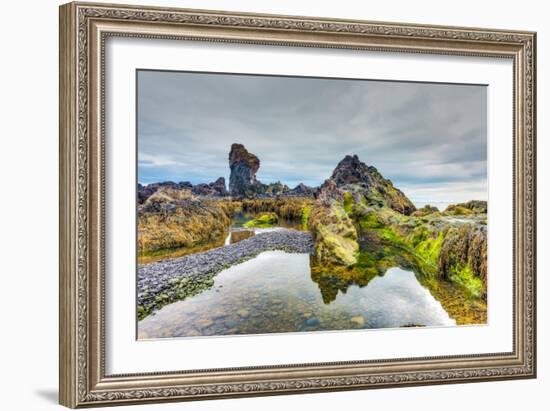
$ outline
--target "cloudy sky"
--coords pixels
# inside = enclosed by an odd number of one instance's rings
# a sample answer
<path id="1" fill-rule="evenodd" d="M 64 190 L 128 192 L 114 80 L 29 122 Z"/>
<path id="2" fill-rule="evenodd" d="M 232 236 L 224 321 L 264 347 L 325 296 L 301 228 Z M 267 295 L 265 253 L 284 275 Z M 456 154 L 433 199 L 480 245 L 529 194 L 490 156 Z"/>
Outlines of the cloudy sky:
<path id="1" fill-rule="evenodd" d="M 138 181 L 143 184 L 161 181 L 189 181 L 193 183 L 211 182 L 221 176 L 229 178 L 228 155 L 232 142 L 241 143 L 260 158 L 261 164 L 257 177 L 264 183 L 280 181 L 292 187 L 301 182 L 315 187 L 330 176 L 337 163 L 347 154 L 357 154 L 362 161 L 375 167 L 417 204 L 444 202 L 456 202 L 487 198 L 486 87 L 477 85 L 456 85 L 376 81 L 190 73 L 180 72 L 138 71 Z"/>

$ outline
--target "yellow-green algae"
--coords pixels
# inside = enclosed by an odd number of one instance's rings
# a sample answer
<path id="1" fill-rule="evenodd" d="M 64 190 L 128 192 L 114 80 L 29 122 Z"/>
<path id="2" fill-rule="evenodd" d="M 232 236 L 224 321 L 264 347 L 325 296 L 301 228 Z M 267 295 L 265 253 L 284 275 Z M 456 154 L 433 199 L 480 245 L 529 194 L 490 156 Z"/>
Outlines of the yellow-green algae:
<path id="1" fill-rule="evenodd" d="M 248 227 L 268 228 L 284 221 L 295 221 L 300 224 L 302 229 L 307 229 L 308 220 L 314 200 L 306 197 L 294 197 L 238 200 L 226 199 L 210 199 L 193 195 L 187 190 L 177 190 L 170 188 L 161 188 L 147 199 L 143 206 L 144 210 L 138 211 L 138 263 L 142 264 L 203 251 L 223 245 L 224 240 L 233 222 L 234 216 L 238 213 L 245 212 L 255 214 L 274 213 L 278 221 L 259 221 L 249 224 Z M 168 204 L 172 206 L 171 211 L 163 211 Z M 159 207 L 148 207 L 152 205 Z"/>
<path id="2" fill-rule="evenodd" d="M 430 290 L 431 294 L 439 301 L 450 316 L 456 320 L 458 324 L 476 324 L 487 323 L 487 303 L 480 298 L 476 298 L 472 295 L 465 294 L 464 289 L 456 283 L 447 281 L 441 278 L 425 274 L 427 270 L 425 262 L 416 255 L 408 252 L 402 248 L 373 242 L 363 243 L 357 257 L 357 264 L 348 267 L 322 262 L 312 256 L 311 263 L 312 280 L 318 283 L 322 293 L 323 301 L 327 304 L 336 298 L 338 291 L 345 293 L 348 287 L 352 285 L 365 286 L 376 276 L 383 276 L 389 268 L 396 267 L 415 272 L 420 283 Z"/>
<path id="3" fill-rule="evenodd" d="M 420 216 L 406 216 L 386 207 L 374 206 L 364 201 L 351 202 L 352 196 L 344 196 L 343 202 L 346 206 L 347 213 L 353 220 L 356 226 L 360 237 L 366 237 L 370 241 L 378 242 L 392 246 L 414 256 L 418 261 L 419 270 L 426 278 L 435 277 L 450 281 L 463 290 L 468 298 L 486 298 L 486 236 L 472 224 L 465 224 L 458 228 L 441 220 L 441 216 L 439 212 L 424 213 Z M 471 213 L 474 211 L 462 206 L 460 212 L 464 209 Z"/>
<path id="4" fill-rule="evenodd" d="M 250 228 L 267 228 L 272 227 L 277 224 L 278 220 L 277 214 L 273 212 L 266 212 L 268 213 L 263 213 L 259 215 L 255 218 L 245 223 L 244 226 Z"/>
<path id="5" fill-rule="evenodd" d="M 307 204 L 302 207 L 302 214 L 301 219 L 302 229 L 307 229 L 308 225 L 309 217 L 311 213 L 311 205 Z"/>
<path id="6" fill-rule="evenodd" d="M 320 260 L 342 265 L 347 266 L 354 265 L 357 261 L 357 256 L 359 249 L 357 241 L 357 232 L 352 220 L 350 219 L 341 203 L 335 202 L 329 207 L 318 205 L 312 208 L 308 223 L 308 227 L 315 237 L 315 248 L 316 254 Z"/>

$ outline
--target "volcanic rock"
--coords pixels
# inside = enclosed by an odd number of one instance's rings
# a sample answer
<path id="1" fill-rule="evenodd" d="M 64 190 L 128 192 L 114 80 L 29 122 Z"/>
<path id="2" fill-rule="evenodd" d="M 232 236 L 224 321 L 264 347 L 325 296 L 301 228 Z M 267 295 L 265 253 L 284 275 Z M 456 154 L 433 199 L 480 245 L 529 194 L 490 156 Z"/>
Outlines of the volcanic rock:
<path id="1" fill-rule="evenodd" d="M 188 182 L 184 182 L 176 183 L 172 181 L 164 181 L 166 182 L 161 182 L 149 184 L 145 186 L 138 183 L 137 188 L 137 192 L 138 204 L 142 204 L 152 195 L 162 188 L 167 188 L 177 190 L 188 189 L 192 188 L 192 184 Z"/>
<path id="2" fill-rule="evenodd" d="M 375 167 L 367 165 L 359 160 L 357 155 L 347 155 L 337 166 L 334 170 L 332 176 L 321 187 L 321 192 L 320 197 L 335 197 L 341 192 L 345 191 L 350 192 L 356 196 L 363 197 L 370 204 L 389 207 L 405 215 L 409 215 L 416 210 L 414 204 L 399 189 L 395 188 L 390 180 L 383 177 Z"/>
<path id="3" fill-rule="evenodd" d="M 229 184 L 229 191 L 232 196 L 237 197 L 252 197 L 256 194 L 261 194 L 265 192 L 266 186 L 256 180 L 256 174 L 260 166 L 260 159 L 255 155 L 248 152 L 243 144 L 233 143 L 229 155 L 229 165 L 231 170 Z"/>
<path id="4" fill-rule="evenodd" d="M 301 183 L 285 194 L 289 196 L 304 197 L 312 197 L 316 194 L 317 188 L 310 187 L 302 183 Z"/>
<path id="5" fill-rule="evenodd" d="M 226 196 L 229 194 L 226 188 L 225 184 L 225 180 L 222 176 L 214 182 L 207 184 L 204 183 L 192 186 L 192 193 L 196 195 L 207 196 L 221 197 Z"/>

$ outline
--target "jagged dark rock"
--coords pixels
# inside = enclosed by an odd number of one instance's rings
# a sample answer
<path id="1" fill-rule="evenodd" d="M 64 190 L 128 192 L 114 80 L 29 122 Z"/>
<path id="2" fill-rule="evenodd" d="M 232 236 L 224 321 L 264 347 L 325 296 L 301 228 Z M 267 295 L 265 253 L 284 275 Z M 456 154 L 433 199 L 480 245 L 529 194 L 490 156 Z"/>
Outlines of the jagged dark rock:
<path id="1" fill-rule="evenodd" d="M 189 189 L 193 186 L 188 182 L 183 182 L 177 183 L 170 181 L 164 181 L 166 182 L 161 182 L 149 184 L 145 186 L 141 184 L 138 184 L 137 189 L 138 204 L 142 204 L 152 195 L 162 188 L 168 188 L 177 190 L 180 189 Z"/>
<path id="2" fill-rule="evenodd" d="M 276 181 L 278 182 L 268 184 L 265 190 L 265 194 L 270 194 L 268 195 L 276 196 L 285 195 L 290 192 L 290 188 L 286 185 L 280 182 L 281 181 Z"/>
<path id="3" fill-rule="evenodd" d="M 317 191 L 318 189 L 319 188 L 310 187 L 302 183 L 301 183 L 285 194 L 289 196 L 304 197 L 313 197 Z"/>
<path id="4" fill-rule="evenodd" d="M 334 170 L 332 175 L 320 188 L 320 197 L 337 197 L 340 193 L 345 191 L 351 193 L 360 200 L 362 196 L 366 202 L 373 205 L 386 206 L 406 215 L 409 215 L 416 210 L 414 204 L 399 189 L 395 188 L 390 180 L 383 177 L 375 167 L 367 165 L 359 160 L 357 155 L 347 155 L 337 166 Z"/>
<path id="5" fill-rule="evenodd" d="M 162 188 L 166 188 L 176 190 L 185 190 L 190 191 L 195 195 L 215 197 L 223 197 L 229 195 L 225 185 L 225 179 L 221 177 L 214 182 L 207 184 L 202 183 L 202 184 L 193 185 L 187 181 L 177 183 L 170 181 L 149 184 L 145 186 L 141 184 L 138 184 L 137 189 L 138 204 L 144 204 L 147 199 Z"/>
<path id="6" fill-rule="evenodd" d="M 193 187 L 193 186 L 189 181 L 186 181 L 178 183 L 179 188 L 189 188 L 189 189 Z"/>
<path id="7" fill-rule="evenodd" d="M 212 183 L 210 183 L 210 187 L 221 196 L 224 196 L 229 194 L 226 188 L 225 178 L 221 177 L 220 176 L 217 180 Z"/>
<path id="8" fill-rule="evenodd" d="M 261 162 L 257 156 L 249 152 L 242 144 L 233 143 L 229 155 L 229 164 L 231 172 L 229 182 L 229 191 L 226 187 L 225 180 L 222 176 L 212 183 L 202 183 L 194 185 L 187 181 L 177 183 L 170 181 L 156 183 L 145 185 L 138 184 L 138 204 L 144 204 L 147 199 L 161 188 L 168 188 L 176 190 L 188 190 L 197 196 L 218 197 L 232 196 L 236 198 L 274 198 L 282 196 L 299 197 L 313 197 L 318 189 L 307 186 L 301 183 L 292 189 L 279 181 L 265 185 L 255 178 Z"/>
<path id="9" fill-rule="evenodd" d="M 339 189 L 335 181 L 331 179 L 327 179 L 319 189 L 316 193 L 316 198 L 318 199 L 319 203 L 328 208 L 333 201 L 343 201 L 343 191 Z"/>
<path id="10" fill-rule="evenodd" d="M 232 196 L 237 197 L 252 197 L 257 194 L 264 194 L 267 187 L 256 179 L 256 174 L 260 166 L 260 159 L 255 155 L 248 152 L 243 144 L 233 143 L 229 155 L 229 165 L 231 170 L 229 184 L 229 191 Z"/>
<path id="11" fill-rule="evenodd" d="M 196 195 L 221 197 L 226 196 L 229 194 L 226 188 L 225 184 L 225 180 L 222 176 L 214 182 L 207 184 L 199 184 L 192 187 L 192 193 Z"/>

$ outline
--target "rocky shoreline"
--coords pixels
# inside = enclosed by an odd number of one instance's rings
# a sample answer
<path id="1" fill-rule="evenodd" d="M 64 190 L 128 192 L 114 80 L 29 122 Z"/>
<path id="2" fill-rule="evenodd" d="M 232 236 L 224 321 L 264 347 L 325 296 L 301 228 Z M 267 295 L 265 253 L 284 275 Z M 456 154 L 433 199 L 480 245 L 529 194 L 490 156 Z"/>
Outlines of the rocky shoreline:
<path id="1" fill-rule="evenodd" d="M 156 263 L 139 266 L 137 282 L 137 294 L 138 316 L 140 320 L 155 310 L 169 303 L 197 294 L 213 285 L 213 277 L 224 269 L 252 258 L 265 251 L 280 250 L 292 253 L 314 253 L 313 238 L 312 234 L 308 232 L 286 229 L 279 229 L 272 231 L 264 232 L 236 243 L 206 251 Z"/>

